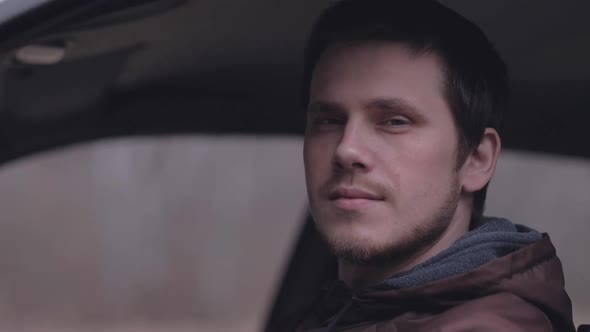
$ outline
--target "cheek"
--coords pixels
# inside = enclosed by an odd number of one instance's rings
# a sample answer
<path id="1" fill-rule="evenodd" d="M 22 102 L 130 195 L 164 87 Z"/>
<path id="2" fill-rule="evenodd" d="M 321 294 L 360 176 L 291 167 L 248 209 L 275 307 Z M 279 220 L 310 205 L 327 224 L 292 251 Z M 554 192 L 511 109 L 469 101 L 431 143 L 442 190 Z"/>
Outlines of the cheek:
<path id="1" fill-rule="evenodd" d="M 434 130 L 423 136 L 414 140 L 411 151 L 408 151 L 410 158 L 414 159 L 414 163 L 423 167 L 443 171 L 449 168 L 455 168 L 456 160 L 457 139 L 455 139 L 455 134 L 452 129 L 453 127 L 449 124 L 448 126 L 444 126 L 444 129 Z"/>
<path id="2" fill-rule="evenodd" d="M 331 153 L 327 144 L 323 144 L 317 140 L 312 140 L 305 138 L 303 152 L 305 172 L 308 186 L 319 185 L 319 183 L 325 176 L 329 176 L 331 161 Z"/>
<path id="3" fill-rule="evenodd" d="M 404 149 L 400 149 L 395 160 L 387 161 L 390 166 L 390 175 L 401 181 L 400 185 L 404 191 L 413 192 L 418 195 L 426 195 L 431 192 L 440 190 L 440 186 L 448 186 L 456 167 L 456 153 L 454 145 L 443 139 L 438 141 L 432 140 L 425 142 L 415 141 L 411 144 L 406 145 Z"/>

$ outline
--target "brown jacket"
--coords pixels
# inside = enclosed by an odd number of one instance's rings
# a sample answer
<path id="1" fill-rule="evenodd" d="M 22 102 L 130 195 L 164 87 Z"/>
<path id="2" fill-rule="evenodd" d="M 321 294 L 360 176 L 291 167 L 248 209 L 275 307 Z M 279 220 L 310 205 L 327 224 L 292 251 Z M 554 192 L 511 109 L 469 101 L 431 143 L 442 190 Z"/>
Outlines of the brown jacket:
<path id="1" fill-rule="evenodd" d="M 548 236 L 544 234 L 542 239 L 507 255 L 493 260 L 469 272 L 438 280 L 417 287 L 401 289 L 368 289 L 354 293 L 339 281 L 329 287 L 309 316 L 302 321 L 297 331 L 348 331 L 352 332 L 421 331 L 459 332 L 464 331 L 566 331 L 575 331 L 572 319 L 571 301 L 565 291 L 562 267 Z"/>

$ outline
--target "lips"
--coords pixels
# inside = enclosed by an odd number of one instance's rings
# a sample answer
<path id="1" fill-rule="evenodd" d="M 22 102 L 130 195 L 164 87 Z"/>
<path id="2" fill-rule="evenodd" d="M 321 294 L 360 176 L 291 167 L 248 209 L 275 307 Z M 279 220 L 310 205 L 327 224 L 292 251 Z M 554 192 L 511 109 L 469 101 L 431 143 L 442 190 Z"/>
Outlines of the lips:
<path id="1" fill-rule="evenodd" d="M 384 200 L 384 197 L 368 190 L 356 187 L 339 187 L 329 193 L 329 198 L 333 205 L 341 210 L 352 211 L 360 211 L 369 208 L 375 204 Z"/>
<path id="2" fill-rule="evenodd" d="M 383 197 L 370 191 L 359 188 L 351 187 L 340 187 L 330 192 L 329 198 L 330 200 L 347 199 L 355 199 L 374 200 L 376 201 L 383 200 Z"/>

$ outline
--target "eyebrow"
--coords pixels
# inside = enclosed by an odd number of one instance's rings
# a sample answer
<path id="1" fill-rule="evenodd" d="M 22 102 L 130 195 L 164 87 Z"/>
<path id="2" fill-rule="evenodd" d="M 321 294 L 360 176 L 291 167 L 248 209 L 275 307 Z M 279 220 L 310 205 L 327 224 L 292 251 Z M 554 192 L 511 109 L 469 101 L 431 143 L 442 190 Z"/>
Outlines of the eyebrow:
<path id="1" fill-rule="evenodd" d="M 339 112 L 342 112 L 346 109 L 341 104 L 332 102 L 320 101 L 316 101 L 311 103 L 310 103 L 307 108 L 307 112 L 314 113 Z"/>
<path id="2" fill-rule="evenodd" d="M 366 108 L 371 109 L 387 110 L 397 112 L 408 112 L 416 115 L 419 113 L 416 107 L 412 105 L 406 101 L 400 98 L 375 98 L 366 102 L 365 105 Z"/>
<path id="3" fill-rule="evenodd" d="M 419 113 L 417 108 L 401 98 L 378 97 L 369 100 L 363 103 L 364 108 L 369 109 L 374 109 L 398 112 L 408 112 L 414 114 Z M 344 112 L 347 108 L 337 102 L 319 101 L 314 101 L 309 104 L 307 108 L 307 112 L 314 113 L 337 112 Z"/>

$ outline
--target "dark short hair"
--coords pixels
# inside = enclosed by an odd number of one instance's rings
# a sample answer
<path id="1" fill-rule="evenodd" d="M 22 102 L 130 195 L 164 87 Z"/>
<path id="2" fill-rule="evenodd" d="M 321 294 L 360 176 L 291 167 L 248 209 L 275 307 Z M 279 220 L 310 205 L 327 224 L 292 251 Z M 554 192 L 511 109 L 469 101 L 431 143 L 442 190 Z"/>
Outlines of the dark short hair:
<path id="1" fill-rule="evenodd" d="M 405 44 L 414 55 L 429 53 L 437 55 L 441 60 L 445 77 L 443 92 L 452 113 L 459 132 L 458 168 L 464 163 L 467 157 L 481 142 L 485 128 L 493 128 L 500 131 L 503 114 L 508 102 L 509 91 L 506 65 L 483 32 L 474 24 L 450 9 L 433 0 L 342 0 L 326 9 L 315 23 L 306 48 L 303 87 L 303 104 L 308 104 L 310 83 L 316 63 L 326 48 L 335 43 L 350 42 L 388 41 Z M 485 187 L 475 193 L 471 219 L 473 224 L 477 222 L 483 213 L 488 183 Z"/>

